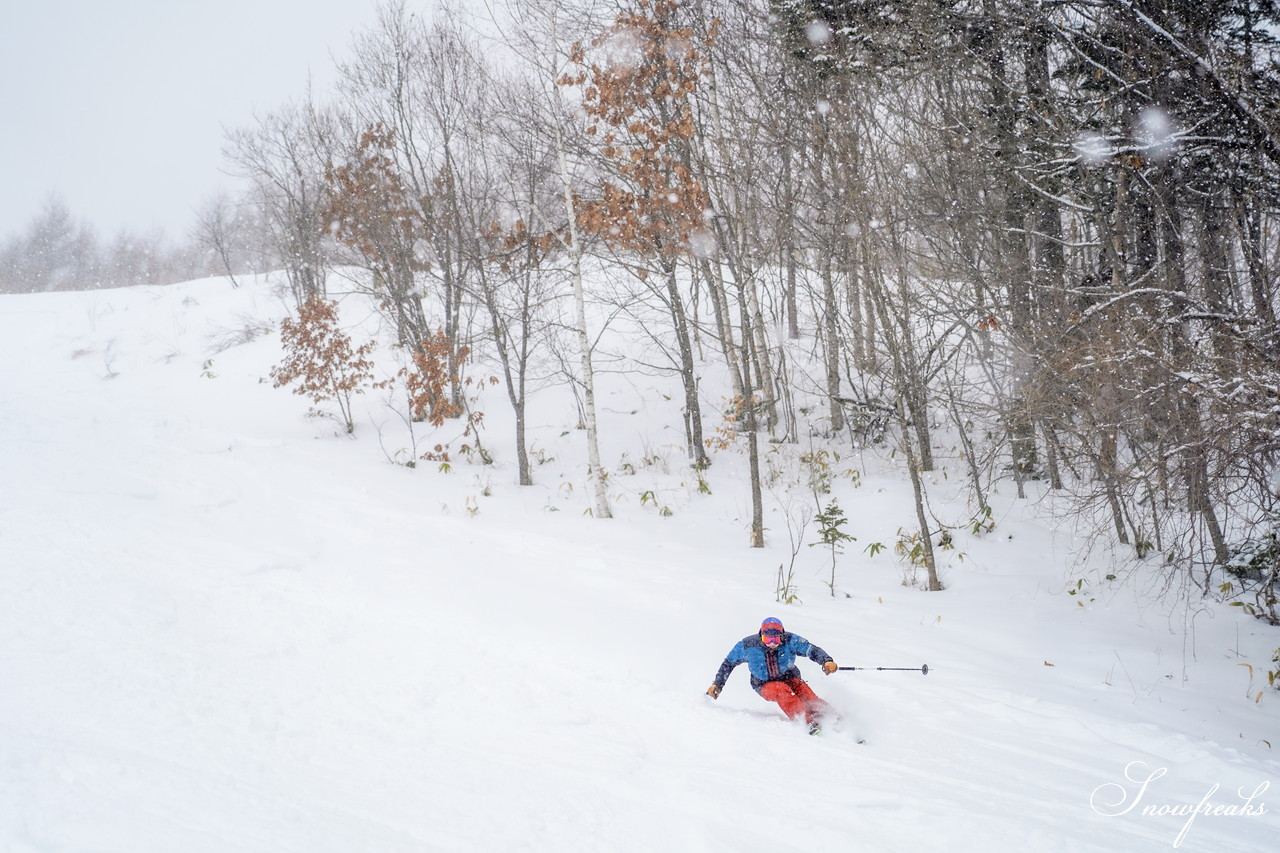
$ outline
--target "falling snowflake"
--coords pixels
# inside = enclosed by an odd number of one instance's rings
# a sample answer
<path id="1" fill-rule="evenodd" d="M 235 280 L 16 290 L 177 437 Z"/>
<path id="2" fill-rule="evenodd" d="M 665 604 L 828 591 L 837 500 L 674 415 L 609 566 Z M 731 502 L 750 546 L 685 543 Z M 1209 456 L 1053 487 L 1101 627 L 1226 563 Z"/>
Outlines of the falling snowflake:
<path id="1" fill-rule="evenodd" d="M 1139 116 L 1135 128 L 1135 140 L 1146 149 L 1148 158 L 1155 160 L 1166 159 L 1175 149 L 1177 144 L 1175 125 L 1167 113 L 1159 107 L 1152 106 L 1143 110 Z"/>
<path id="2" fill-rule="evenodd" d="M 1105 138 L 1097 134 L 1091 133 L 1084 133 L 1077 138 L 1074 144 L 1075 149 L 1083 161 L 1089 165 L 1100 165 L 1106 162 L 1112 154 L 1111 147 Z"/>
<path id="3" fill-rule="evenodd" d="M 717 254 L 718 243 L 714 235 L 707 229 L 696 229 L 689 234 L 688 243 L 690 251 L 697 257 L 707 259 L 713 258 Z"/>
<path id="4" fill-rule="evenodd" d="M 633 29 L 617 29 L 600 45 L 601 55 L 606 65 L 620 72 L 638 68 L 644 63 L 647 40 L 643 34 Z"/>
<path id="5" fill-rule="evenodd" d="M 820 46 L 828 44 L 832 40 L 833 34 L 831 28 L 827 22 L 821 19 L 815 19 L 808 24 L 805 29 L 805 34 L 807 39 L 811 44 Z"/>

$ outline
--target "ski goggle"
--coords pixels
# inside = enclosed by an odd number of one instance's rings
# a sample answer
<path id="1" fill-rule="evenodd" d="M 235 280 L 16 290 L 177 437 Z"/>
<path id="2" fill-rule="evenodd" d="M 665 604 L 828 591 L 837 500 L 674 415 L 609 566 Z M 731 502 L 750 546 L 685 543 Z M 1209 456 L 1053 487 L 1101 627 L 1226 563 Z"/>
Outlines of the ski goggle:
<path id="1" fill-rule="evenodd" d="M 773 644 L 779 643 L 783 632 L 776 629 L 766 629 L 761 632 L 762 637 L 766 643 Z"/>

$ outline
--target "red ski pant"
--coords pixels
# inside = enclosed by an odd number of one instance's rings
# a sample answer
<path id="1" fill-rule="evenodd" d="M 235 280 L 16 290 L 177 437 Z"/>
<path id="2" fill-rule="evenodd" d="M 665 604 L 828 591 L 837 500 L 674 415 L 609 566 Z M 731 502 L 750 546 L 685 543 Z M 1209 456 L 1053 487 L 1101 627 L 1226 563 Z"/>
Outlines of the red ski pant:
<path id="1" fill-rule="evenodd" d="M 804 680 L 797 678 L 783 681 L 773 681 L 764 683 L 759 689 L 759 694 L 767 700 L 777 703 L 788 717 L 794 720 L 802 715 L 806 721 L 811 723 L 829 711 L 829 705 L 817 696 Z"/>

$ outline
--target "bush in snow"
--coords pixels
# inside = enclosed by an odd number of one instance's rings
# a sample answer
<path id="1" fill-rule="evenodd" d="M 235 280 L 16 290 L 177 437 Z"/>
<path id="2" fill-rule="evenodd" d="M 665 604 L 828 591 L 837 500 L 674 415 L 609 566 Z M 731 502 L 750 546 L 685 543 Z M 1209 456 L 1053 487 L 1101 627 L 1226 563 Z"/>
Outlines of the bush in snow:
<path id="1" fill-rule="evenodd" d="M 271 372 L 275 387 L 296 383 L 293 393 L 309 397 L 317 404 L 332 400 L 338 403 L 341 420 L 348 434 L 355 432 L 350 403 L 352 395 L 363 393 L 371 378 L 372 364 L 368 358 L 374 346 L 372 342 L 353 349 L 350 337 L 338 327 L 337 302 L 313 296 L 299 306 L 297 318 L 286 318 L 281 325 L 281 336 L 285 351 L 285 360 Z"/>

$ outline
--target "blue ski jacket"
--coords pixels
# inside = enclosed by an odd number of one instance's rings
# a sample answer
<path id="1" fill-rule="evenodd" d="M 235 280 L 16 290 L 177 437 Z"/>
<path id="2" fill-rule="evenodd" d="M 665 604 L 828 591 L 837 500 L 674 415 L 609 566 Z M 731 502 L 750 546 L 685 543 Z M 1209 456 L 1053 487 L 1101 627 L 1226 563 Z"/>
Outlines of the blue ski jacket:
<path id="1" fill-rule="evenodd" d="M 784 633 L 780 644 L 775 650 L 764 644 L 759 634 L 745 637 L 732 648 L 721 665 L 715 677 L 715 685 L 723 687 L 733 670 L 740 664 L 747 664 L 751 678 L 751 686 L 758 692 L 765 683 L 773 681 L 783 681 L 800 678 L 801 674 L 795 664 L 797 656 L 804 656 L 821 665 L 833 659 L 824 650 L 800 636 L 790 633 Z"/>

